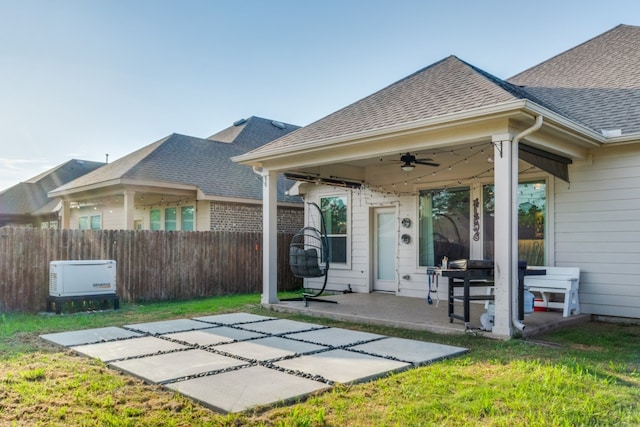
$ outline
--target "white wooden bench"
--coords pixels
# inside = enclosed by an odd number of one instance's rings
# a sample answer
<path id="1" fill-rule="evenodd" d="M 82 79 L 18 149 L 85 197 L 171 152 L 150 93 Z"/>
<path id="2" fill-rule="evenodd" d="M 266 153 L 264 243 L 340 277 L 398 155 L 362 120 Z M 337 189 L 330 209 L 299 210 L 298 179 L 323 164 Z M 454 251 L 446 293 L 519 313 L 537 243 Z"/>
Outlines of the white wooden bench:
<path id="1" fill-rule="evenodd" d="M 551 308 L 559 308 L 563 309 L 563 317 L 567 317 L 573 314 L 580 314 L 578 290 L 579 286 L 580 269 L 576 267 L 528 266 L 531 269 L 542 269 L 546 270 L 546 275 L 533 275 L 524 277 L 524 285 L 529 291 L 539 293 L 542 297 L 542 302 L 536 302 L 536 306 Z M 564 294 L 564 302 L 553 302 L 549 301 L 549 295 L 555 293 L 560 293 Z"/>

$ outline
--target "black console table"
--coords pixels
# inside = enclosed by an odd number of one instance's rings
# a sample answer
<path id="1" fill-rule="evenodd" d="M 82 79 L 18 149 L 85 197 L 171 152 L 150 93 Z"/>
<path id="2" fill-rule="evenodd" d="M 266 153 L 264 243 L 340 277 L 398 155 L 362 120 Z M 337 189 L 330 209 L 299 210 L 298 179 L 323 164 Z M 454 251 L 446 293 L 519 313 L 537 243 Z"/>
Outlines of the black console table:
<path id="1" fill-rule="evenodd" d="M 448 312 L 450 323 L 455 319 L 464 321 L 465 327 L 468 328 L 470 324 L 470 301 L 489 301 L 495 298 L 493 294 L 477 295 L 471 295 L 469 290 L 473 287 L 482 287 L 493 286 L 493 264 L 489 267 L 469 268 L 464 270 L 450 269 L 440 271 L 442 275 L 449 278 L 448 295 Z M 463 308 L 463 314 L 456 314 L 454 308 L 454 301 L 461 301 Z M 463 288 L 463 294 L 457 294 L 454 290 L 458 288 Z"/>
<path id="2" fill-rule="evenodd" d="M 495 298 L 492 292 L 484 295 L 471 295 L 470 290 L 474 287 L 494 287 L 493 272 L 493 261 L 482 261 L 467 260 L 463 266 L 465 268 L 440 270 L 441 275 L 449 278 L 448 301 L 449 310 L 448 315 L 451 323 L 455 319 L 464 321 L 465 327 L 468 328 L 470 324 L 470 301 L 493 301 Z M 519 261 L 518 266 L 518 311 L 517 316 L 520 321 L 524 320 L 524 276 L 531 275 L 542 275 L 547 274 L 545 270 L 527 268 L 527 263 L 524 261 Z M 454 301 L 461 301 L 463 308 L 463 314 L 456 314 L 454 308 Z M 455 288 L 463 288 L 462 294 L 455 294 Z"/>

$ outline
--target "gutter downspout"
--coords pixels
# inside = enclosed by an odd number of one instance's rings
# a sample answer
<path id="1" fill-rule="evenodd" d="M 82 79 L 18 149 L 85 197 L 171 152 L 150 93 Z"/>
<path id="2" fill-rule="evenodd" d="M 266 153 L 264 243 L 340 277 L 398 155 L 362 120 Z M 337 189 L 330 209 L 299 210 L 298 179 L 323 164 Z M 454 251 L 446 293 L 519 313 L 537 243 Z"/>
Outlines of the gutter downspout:
<path id="1" fill-rule="evenodd" d="M 518 153 L 519 148 L 518 145 L 521 139 L 535 132 L 540 129 L 543 123 L 543 115 L 537 115 L 535 122 L 530 128 L 526 129 L 515 136 L 512 141 L 512 153 L 515 153 L 512 159 L 512 171 L 517 170 L 519 158 Z M 518 308 L 518 285 L 517 280 L 512 283 L 511 305 L 512 321 L 513 326 L 521 331 L 525 329 L 525 324 L 520 321 L 517 316 Z M 512 266 L 512 276 L 514 271 L 517 271 L 518 265 L 517 243 L 514 248 L 512 248 L 511 260 Z M 517 177 L 516 180 L 515 185 L 512 185 L 512 199 L 515 203 L 517 201 Z M 518 228 L 517 220 L 512 222 L 512 236 L 517 236 Z M 514 217 L 515 204 L 513 202 L 511 216 Z M 517 214 L 516 212 L 515 218 L 517 218 Z M 513 268 L 515 264 L 516 269 Z"/>

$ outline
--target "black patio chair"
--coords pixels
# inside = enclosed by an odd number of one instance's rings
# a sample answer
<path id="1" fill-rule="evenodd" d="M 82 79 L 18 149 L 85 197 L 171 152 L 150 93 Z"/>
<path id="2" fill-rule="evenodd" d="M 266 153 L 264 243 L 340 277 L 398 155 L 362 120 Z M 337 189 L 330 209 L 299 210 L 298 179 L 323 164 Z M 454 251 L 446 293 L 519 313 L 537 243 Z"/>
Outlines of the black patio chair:
<path id="1" fill-rule="evenodd" d="M 304 301 L 306 307 L 309 300 L 331 303 L 338 303 L 335 301 L 317 298 L 324 293 L 328 281 L 329 261 L 328 239 L 323 214 L 320 208 L 317 204 L 309 202 L 308 204 L 315 206 L 319 214 L 320 225 L 320 229 L 309 226 L 303 228 L 293 236 L 289 248 L 289 262 L 292 273 L 297 277 L 304 278 L 310 278 L 325 277 L 321 289 L 313 293 L 307 292 L 303 292 L 301 297 L 284 299 L 283 301 L 291 300 Z"/>

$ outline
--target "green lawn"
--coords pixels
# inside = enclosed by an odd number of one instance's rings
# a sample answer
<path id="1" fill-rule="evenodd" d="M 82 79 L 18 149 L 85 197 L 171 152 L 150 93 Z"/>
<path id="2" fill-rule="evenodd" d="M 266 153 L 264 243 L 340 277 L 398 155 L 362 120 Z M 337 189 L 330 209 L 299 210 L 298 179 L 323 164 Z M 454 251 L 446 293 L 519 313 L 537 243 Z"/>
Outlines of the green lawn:
<path id="1" fill-rule="evenodd" d="M 385 328 L 280 314 L 259 308 L 259 295 L 240 295 L 183 302 L 144 304 L 124 304 L 121 310 L 63 315 L 0 314 L 0 425 L 175 426 L 203 425 L 336 426 L 633 426 L 640 425 L 640 325 L 594 323 L 550 333 L 533 340 L 496 341 L 471 335 L 451 336 L 392 328 Z M 39 334 L 95 327 L 118 325 L 234 311 L 244 311 L 265 315 L 284 317 L 402 337 L 467 347 L 471 350 L 463 356 L 396 374 L 364 384 L 337 387 L 296 404 L 225 416 L 213 412 L 177 394 L 108 369 L 104 364 L 48 344 L 38 338 Z"/>

